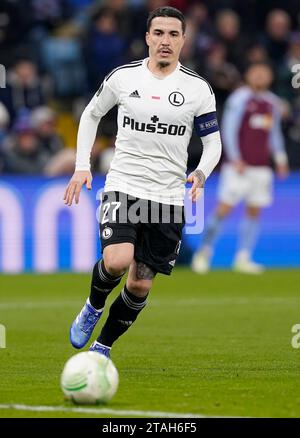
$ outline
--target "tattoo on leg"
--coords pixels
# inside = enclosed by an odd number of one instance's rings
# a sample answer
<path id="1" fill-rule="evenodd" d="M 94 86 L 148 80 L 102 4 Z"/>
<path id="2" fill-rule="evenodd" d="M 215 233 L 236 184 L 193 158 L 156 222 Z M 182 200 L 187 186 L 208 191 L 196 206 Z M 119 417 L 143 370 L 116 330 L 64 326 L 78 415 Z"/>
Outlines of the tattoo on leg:
<path id="1" fill-rule="evenodd" d="M 137 262 L 137 266 L 136 273 L 138 279 L 146 279 L 150 280 L 154 278 L 156 274 L 152 270 L 152 269 L 145 264 L 141 262 Z"/>

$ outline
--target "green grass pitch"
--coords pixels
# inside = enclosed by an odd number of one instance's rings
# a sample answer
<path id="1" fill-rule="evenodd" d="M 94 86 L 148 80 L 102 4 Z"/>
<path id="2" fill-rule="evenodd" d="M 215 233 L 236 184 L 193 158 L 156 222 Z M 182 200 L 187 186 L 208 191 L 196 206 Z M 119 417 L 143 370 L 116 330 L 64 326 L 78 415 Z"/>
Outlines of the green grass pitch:
<path id="1" fill-rule="evenodd" d="M 30 406 L 73 406 L 63 399 L 59 384 L 59 378 L 65 361 L 76 352 L 69 344 L 69 326 L 81 307 L 88 292 L 90 276 L 77 274 L 1 276 L 0 324 L 5 325 L 7 333 L 7 349 L 0 349 L 0 417 L 48 417 L 121 416 L 117 412 L 127 410 L 202 414 L 209 416 L 292 417 L 300 417 L 300 349 L 291 348 L 292 326 L 300 322 L 300 270 L 270 271 L 260 276 L 252 276 L 220 271 L 203 276 L 198 276 L 183 268 L 176 268 L 171 277 L 157 276 L 149 302 L 134 326 L 113 346 L 112 358 L 119 371 L 120 385 L 117 394 L 106 407 L 115 410 L 115 414 L 91 414 L 68 412 L 33 412 L 21 410 L 3 409 L 4 404 L 20 404 Z M 116 295 L 115 290 L 107 301 L 105 319 L 109 305 Z M 93 333 L 95 338 L 103 320 Z"/>

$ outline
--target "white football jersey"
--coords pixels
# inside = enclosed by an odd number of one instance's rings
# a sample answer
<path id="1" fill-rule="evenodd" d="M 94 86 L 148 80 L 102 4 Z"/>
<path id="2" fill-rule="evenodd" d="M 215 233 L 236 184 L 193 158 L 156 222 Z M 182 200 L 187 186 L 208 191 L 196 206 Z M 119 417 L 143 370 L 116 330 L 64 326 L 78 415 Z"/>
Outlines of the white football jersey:
<path id="1" fill-rule="evenodd" d="M 118 129 L 113 160 L 106 178 L 105 191 L 119 191 L 138 197 L 168 204 L 183 205 L 185 189 L 187 160 L 187 150 L 194 125 L 195 118 L 204 115 L 204 119 L 199 119 L 198 131 L 209 129 L 204 135 L 217 131 L 213 119 L 205 120 L 206 114 L 216 114 L 215 97 L 209 83 L 191 70 L 178 63 L 176 69 L 169 75 L 163 78 L 155 76 L 147 67 L 148 58 L 116 68 L 109 74 L 85 110 L 82 117 L 87 117 L 99 121 L 114 105 L 118 105 Z M 89 170 L 90 148 L 87 139 L 87 133 L 79 128 L 76 170 Z"/>

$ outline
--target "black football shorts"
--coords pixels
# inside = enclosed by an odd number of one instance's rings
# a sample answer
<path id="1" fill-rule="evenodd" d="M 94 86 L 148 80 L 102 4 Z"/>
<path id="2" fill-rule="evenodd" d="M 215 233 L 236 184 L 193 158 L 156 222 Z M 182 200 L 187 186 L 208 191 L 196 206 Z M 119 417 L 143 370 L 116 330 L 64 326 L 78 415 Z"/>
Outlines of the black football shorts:
<path id="1" fill-rule="evenodd" d="M 136 261 L 144 263 L 148 266 L 156 273 L 160 273 L 170 275 L 179 253 L 182 236 L 182 231 L 185 223 L 183 207 L 158 203 L 134 197 L 123 192 L 109 191 L 102 193 L 102 199 L 100 211 L 100 236 L 102 247 L 102 251 L 108 245 L 128 242 L 133 244 L 135 248 L 134 257 Z"/>

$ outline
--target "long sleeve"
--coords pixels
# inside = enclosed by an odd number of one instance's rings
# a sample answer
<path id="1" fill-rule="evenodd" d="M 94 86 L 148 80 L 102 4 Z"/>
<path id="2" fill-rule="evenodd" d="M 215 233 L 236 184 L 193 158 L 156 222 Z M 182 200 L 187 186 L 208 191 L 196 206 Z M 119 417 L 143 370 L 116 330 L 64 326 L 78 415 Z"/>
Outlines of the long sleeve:
<path id="1" fill-rule="evenodd" d="M 222 148 L 221 138 L 219 132 L 214 132 L 202 138 L 203 148 L 203 152 L 199 163 L 196 169 L 200 169 L 204 173 L 206 180 L 220 160 Z"/>
<path id="2" fill-rule="evenodd" d="M 211 92 L 203 102 L 198 111 L 198 115 L 194 118 L 194 127 L 199 137 L 201 138 L 203 146 L 203 152 L 197 168 L 203 172 L 206 178 L 209 176 L 219 161 L 221 156 L 222 147 L 217 118 L 216 113 L 216 103 L 214 94 Z"/>
<path id="3" fill-rule="evenodd" d="M 288 160 L 284 144 L 284 139 L 283 134 L 281 128 L 281 120 L 279 112 L 277 109 L 274 109 L 273 116 L 273 124 L 270 133 L 270 146 L 274 160 L 277 165 L 283 164 L 287 164 Z"/>
<path id="4" fill-rule="evenodd" d="M 77 138 L 77 144 L 76 163 L 75 170 L 90 170 L 90 158 L 91 152 L 95 139 L 98 125 L 101 119 L 112 107 L 118 103 L 118 92 L 111 78 L 108 82 L 106 79 L 83 112 L 80 120 Z"/>
<path id="5" fill-rule="evenodd" d="M 233 161 L 237 160 L 241 158 L 239 147 L 239 132 L 241 124 L 245 109 L 245 100 L 248 96 L 248 93 L 243 90 L 239 90 L 229 97 L 226 103 L 223 115 L 222 120 L 221 128 L 222 134 L 223 145 L 226 156 L 228 160 Z"/>

